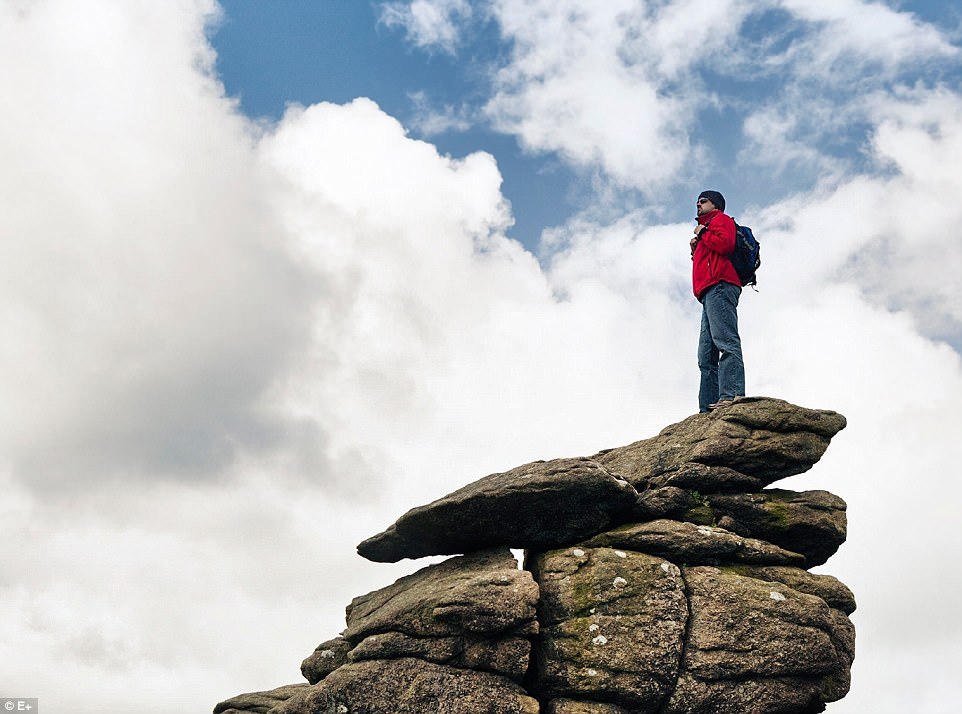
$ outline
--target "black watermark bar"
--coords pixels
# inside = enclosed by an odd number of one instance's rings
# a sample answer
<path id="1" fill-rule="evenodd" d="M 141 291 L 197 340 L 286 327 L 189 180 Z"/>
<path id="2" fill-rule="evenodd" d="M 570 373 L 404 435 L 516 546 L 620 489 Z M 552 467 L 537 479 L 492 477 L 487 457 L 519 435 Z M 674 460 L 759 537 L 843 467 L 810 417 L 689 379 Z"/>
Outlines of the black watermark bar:
<path id="1" fill-rule="evenodd" d="M 0 714 L 5 714 L 8 712 L 28 712 L 31 714 L 37 714 L 38 710 L 38 698 L 8 698 L 0 697 Z"/>

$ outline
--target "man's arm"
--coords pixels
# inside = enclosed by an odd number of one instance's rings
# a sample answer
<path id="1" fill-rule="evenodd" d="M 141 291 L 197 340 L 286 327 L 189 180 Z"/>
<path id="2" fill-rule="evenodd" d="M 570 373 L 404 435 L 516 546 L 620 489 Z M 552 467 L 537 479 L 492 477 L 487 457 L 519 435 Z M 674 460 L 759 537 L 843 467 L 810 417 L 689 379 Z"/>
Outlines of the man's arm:
<path id="1" fill-rule="evenodd" d="M 709 223 L 700 233 L 697 240 L 702 241 L 712 251 L 726 255 L 731 254 L 735 248 L 735 236 L 736 230 L 734 220 L 722 213 Z"/>

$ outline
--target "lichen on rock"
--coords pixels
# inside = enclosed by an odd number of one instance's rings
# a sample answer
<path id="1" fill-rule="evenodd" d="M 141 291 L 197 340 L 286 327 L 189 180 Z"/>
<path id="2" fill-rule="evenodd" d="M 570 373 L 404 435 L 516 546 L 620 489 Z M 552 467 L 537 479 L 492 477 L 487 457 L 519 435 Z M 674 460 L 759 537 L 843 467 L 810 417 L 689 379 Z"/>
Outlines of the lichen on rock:
<path id="1" fill-rule="evenodd" d="M 600 700 L 642 710 L 653 708 L 663 699 L 677 675 L 689 611 L 679 568 L 667 565 L 662 558 L 627 550 L 621 554 L 610 548 L 584 548 L 580 557 L 567 548 L 539 555 L 533 565 L 533 572 L 541 587 L 542 599 L 539 615 L 543 630 L 535 651 L 535 690 L 542 696 Z"/>

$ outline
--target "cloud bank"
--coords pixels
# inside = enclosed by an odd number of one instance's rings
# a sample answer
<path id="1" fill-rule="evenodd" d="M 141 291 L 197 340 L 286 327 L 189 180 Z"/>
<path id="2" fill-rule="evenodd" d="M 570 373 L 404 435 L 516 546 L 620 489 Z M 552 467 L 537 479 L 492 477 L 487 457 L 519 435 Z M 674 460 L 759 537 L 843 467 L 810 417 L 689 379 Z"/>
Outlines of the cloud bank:
<path id="1" fill-rule="evenodd" d="M 57 712 L 168 711 L 175 705 L 203 709 L 233 693 L 297 681 L 296 662 L 341 628 L 342 607 L 353 597 L 417 566 L 369 564 L 353 555 L 353 545 L 406 510 L 485 474 L 539 458 L 584 454 L 649 435 L 695 410 L 698 307 L 689 293 L 688 224 L 662 224 L 646 206 L 601 223 L 584 215 L 545 234 L 542 261 L 504 235 L 512 219 L 494 156 L 444 157 L 369 100 L 291 108 L 274 127 L 245 120 L 212 73 L 213 54 L 204 33 L 219 12 L 213 2 L 0 4 L 0 53 L 11 71 L 0 77 L 3 227 L 0 372 L 3 385 L 0 479 L 0 661 L 7 680 Z M 946 198 L 962 190 L 954 159 L 962 154 L 960 94 L 942 86 L 889 87 L 871 86 L 865 163 L 742 216 L 764 240 L 762 292 L 741 298 L 749 391 L 843 412 L 851 420 L 820 466 L 785 486 L 830 489 L 850 501 L 851 539 L 828 568 L 856 590 L 860 641 L 853 693 L 832 711 L 942 711 L 961 694 L 946 653 L 957 647 L 953 594 L 959 588 L 958 543 L 947 507 L 962 495 L 952 467 L 962 385 L 958 280 L 962 251 L 955 231 L 962 209 Z M 495 73 L 489 116 L 527 145 L 643 189 L 670 180 L 697 148 L 698 93 L 681 85 L 694 68 L 685 18 L 720 5 L 535 3 L 490 5 L 514 51 Z M 836 30 L 864 13 L 880 13 L 908 56 L 951 57 L 952 45 L 931 27 L 877 4 L 849 3 L 845 14 L 808 4 L 805 18 L 821 27 L 807 53 L 832 58 L 870 46 Z M 733 2 L 698 42 L 719 49 L 748 23 L 748 6 Z M 439 42 L 457 28 L 459 3 L 434 6 L 443 22 L 413 43 Z"/>

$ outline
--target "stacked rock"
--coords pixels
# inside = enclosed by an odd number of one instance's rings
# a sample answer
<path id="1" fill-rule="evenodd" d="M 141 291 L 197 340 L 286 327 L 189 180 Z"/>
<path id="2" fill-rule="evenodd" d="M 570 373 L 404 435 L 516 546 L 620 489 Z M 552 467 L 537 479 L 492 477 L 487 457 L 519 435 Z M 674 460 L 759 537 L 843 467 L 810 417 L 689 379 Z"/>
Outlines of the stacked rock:
<path id="1" fill-rule="evenodd" d="M 380 563 L 430 555 L 463 554 L 404 577 L 390 586 L 355 599 L 347 609 L 347 630 L 320 646 L 301 665 L 307 683 L 236 697 L 216 705 L 215 714 L 265 713 L 276 714 L 384 714 L 438 712 L 449 714 L 630 714 L 816 712 L 847 694 L 855 631 L 848 616 L 856 607 L 851 591 L 832 576 L 811 574 L 807 569 L 824 563 L 846 539 L 845 502 L 825 491 L 797 492 L 764 488 L 776 480 L 806 471 L 817 462 L 846 419 L 833 411 L 807 409 L 770 398 L 740 398 L 730 406 L 667 427 L 658 436 L 589 457 L 537 462 L 483 478 L 430 504 L 408 511 L 390 528 L 358 545 L 360 555 Z M 508 549 L 525 549 L 523 570 Z"/>

